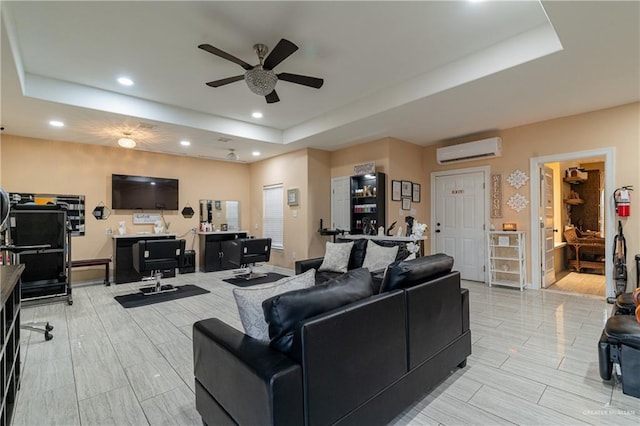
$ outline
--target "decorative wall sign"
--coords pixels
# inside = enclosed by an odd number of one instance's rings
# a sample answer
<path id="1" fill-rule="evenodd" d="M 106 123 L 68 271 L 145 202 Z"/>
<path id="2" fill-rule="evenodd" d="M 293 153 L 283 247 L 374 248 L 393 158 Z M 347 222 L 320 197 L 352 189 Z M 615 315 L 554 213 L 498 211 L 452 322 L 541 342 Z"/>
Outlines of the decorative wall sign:
<path id="1" fill-rule="evenodd" d="M 491 177 L 491 218 L 502 218 L 502 174 L 492 174 Z"/>
<path id="2" fill-rule="evenodd" d="M 512 195 L 507 202 L 507 205 L 511 208 L 517 212 L 519 212 L 526 208 L 527 204 L 529 203 L 527 199 L 522 195 L 518 193 L 517 193 L 513 195 Z"/>
<path id="3" fill-rule="evenodd" d="M 517 169 L 511 173 L 507 179 L 507 182 L 513 187 L 517 189 L 519 189 L 524 186 L 527 182 L 529 178 L 524 172 L 518 169 Z"/>
<path id="4" fill-rule="evenodd" d="M 375 174 L 375 162 L 370 162 L 366 163 L 357 165 L 354 166 L 354 175 L 358 176 L 368 174 Z"/>
<path id="5" fill-rule="evenodd" d="M 157 213 L 133 213 L 133 224 L 153 224 L 157 221 L 161 221 L 161 215 Z"/>
<path id="6" fill-rule="evenodd" d="M 411 198 L 403 198 L 402 201 L 402 210 L 411 210 Z"/>

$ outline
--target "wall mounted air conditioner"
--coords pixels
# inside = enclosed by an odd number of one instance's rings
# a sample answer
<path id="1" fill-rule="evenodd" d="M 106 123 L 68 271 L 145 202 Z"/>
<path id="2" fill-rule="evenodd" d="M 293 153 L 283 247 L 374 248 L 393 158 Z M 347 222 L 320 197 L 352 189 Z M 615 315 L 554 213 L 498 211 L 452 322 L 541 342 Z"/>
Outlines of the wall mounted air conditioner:
<path id="1" fill-rule="evenodd" d="M 450 163 L 475 160 L 498 157 L 502 156 L 502 141 L 500 137 L 495 137 L 486 139 L 460 144 L 439 148 L 436 151 L 438 164 L 446 164 Z"/>

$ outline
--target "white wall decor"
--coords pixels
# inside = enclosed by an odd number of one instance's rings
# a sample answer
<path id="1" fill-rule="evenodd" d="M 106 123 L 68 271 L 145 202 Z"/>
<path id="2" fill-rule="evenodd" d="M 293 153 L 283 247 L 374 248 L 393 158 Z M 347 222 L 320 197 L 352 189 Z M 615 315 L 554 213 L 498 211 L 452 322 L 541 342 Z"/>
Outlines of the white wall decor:
<path id="1" fill-rule="evenodd" d="M 513 188 L 519 189 L 524 186 L 527 182 L 529 178 L 522 170 L 516 169 L 511 173 L 507 179 L 507 181 Z"/>
<path id="2" fill-rule="evenodd" d="M 512 195 L 507 202 L 507 205 L 514 210 L 519 213 L 521 211 L 526 208 L 527 204 L 529 203 L 527 199 L 521 194 L 517 193 L 513 195 Z"/>

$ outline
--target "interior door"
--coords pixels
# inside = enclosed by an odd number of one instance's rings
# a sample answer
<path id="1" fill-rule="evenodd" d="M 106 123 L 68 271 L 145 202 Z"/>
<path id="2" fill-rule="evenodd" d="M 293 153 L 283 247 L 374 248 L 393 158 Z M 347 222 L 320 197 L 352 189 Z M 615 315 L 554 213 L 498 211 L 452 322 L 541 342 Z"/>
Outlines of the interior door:
<path id="1" fill-rule="evenodd" d="M 462 279 L 477 281 L 484 281 L 484 269 L 486 256 L 485 227 L 485 203 L 484 172 L 480 171 L 452 175 L 436 176 L 435 213 L 435 223 L 434 236 L 436 252 L 446 253 L 454 258 L 454 269 L 460 271 Z"/>
<path id="2" fill-rule="evenodd" d="M 341 177 L 333 178 L 331 182 L 331 202 L 332 210 L 331 223 L 323 226 L 337 229 L 350 231 L 350 177 L 346 176 L 347 177 Z"/>
<path id="3" fill-rule="evenodd" d="M 542 263 L 542 287 L 546 288 L 553 284 L 556 280 L 555 273 L 554 250 L 555 245 L 554 238 L 554 218 L 553 169 L 544 166 L 542 170 L 541 189 L 540 222 L 541 236 L 541 242 L 540 246 L 542 251 L 541 255 Z"/>

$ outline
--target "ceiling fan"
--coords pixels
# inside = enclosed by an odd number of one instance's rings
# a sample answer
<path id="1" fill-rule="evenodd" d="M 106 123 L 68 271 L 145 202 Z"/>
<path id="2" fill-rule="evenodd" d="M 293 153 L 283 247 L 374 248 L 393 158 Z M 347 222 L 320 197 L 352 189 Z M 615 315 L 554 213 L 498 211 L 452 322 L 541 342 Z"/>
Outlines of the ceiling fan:
<path id="1" fill-rule="evenodd" d="M 324 83 L 323 79 L 290 73 L 275 73 L 273 69 L 297 50 L 298 46 L 286 39 L 281 39 L 268 56 L 269 48 L 263 44 L 255 44 L 253 47 L 259 59 L 259 64 L 254 66 L 249 64 L 234 56 L 208 44 L 202 44 L 197 47 L 208 52 L 237 64 L 247 71 L 243 74 L 205 83 L 211 87 L 218 87 L 244 79 L 250 90 L 257 95 L 264 96 L 267 103 L 274 103 L 280 100 L 275 90 L 276 82 L 280 80 L 320 89 Z"/>

